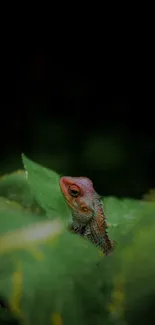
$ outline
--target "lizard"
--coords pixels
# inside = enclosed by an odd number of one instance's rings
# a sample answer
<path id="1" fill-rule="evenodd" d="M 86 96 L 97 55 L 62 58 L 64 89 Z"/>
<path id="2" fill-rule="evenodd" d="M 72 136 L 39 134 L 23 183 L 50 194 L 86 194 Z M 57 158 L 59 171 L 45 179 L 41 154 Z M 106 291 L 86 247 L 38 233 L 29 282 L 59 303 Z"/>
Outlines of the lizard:
<path id="1" fill-rule="evenodd" d="M 110 239 L 107 232 L 109 225 L 107 222 L 107 218 L 105 214 L 103 204 L 100 195 L 96 192 L 94 188 L 93 183 L 89 178 L 85 177 L 78 177 L 64 176 L 60 178 L 59 182 L 62 193 L 67 203 L 71 210 L 72 214 L 72 223 L 68 227 L 69 230 L 78 234 L 85 237 L 98 247 L 105 255 L 109 255 L 114 249 L 116 245 L 116 242 Z"/>

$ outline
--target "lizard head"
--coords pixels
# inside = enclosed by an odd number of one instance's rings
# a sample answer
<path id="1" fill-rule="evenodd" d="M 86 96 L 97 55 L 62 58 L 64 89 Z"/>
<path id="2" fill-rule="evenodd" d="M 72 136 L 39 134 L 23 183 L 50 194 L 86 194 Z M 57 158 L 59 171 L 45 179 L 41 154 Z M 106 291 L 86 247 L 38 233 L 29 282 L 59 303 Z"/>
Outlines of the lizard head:
<path id="1" fill-rule="evenodd" d="M 85 177 L 69 177 L 65 176 L 67 177 L 61 177 L 60 180 L 60 187 L 63 194 L 65 198 L 67 203 L 71 209 L 73 214 L 77 216 L 79 221 L 82 223 L 86 223 L 93 217 L 95 212 L 94 209 L 94 197 L 99 197 L 95 191 L 91 180 Z"/>

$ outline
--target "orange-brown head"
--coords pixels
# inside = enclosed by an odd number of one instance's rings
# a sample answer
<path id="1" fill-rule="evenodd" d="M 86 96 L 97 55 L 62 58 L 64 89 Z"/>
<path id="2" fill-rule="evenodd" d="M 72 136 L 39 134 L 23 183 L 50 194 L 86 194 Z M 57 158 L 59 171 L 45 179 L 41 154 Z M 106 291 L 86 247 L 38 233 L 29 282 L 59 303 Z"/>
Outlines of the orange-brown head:
<path id="1" fill-rule="evenodd" d="M 68 204 L 72 211 L 73 217 L 74 215 L 79 222 L 79 223 L 85 225 L 91 220 L 95 213 L 94 208 L 94 199 L 100 199 L 98 195 L 95 191 L 91 180 L 85 177 L 72 177 L 66 176 L 60 178 L 60 187 L 63 194 Z"/>
<path id="2" fill-rule="evenodd" d="M 94 189 L 93 184 L 91 180 L 85 177 L 74 177 L 66 176 L 60 178 L 60 187 L 63 194 L 70 208 L 71 208 L 73 221 L 75 228 L 80 229 L 78 226 L 85 228 L 85 236 L 87 237 L 100 248 L 107 255 L 113 250 L 115 246 L 115 242 L 110 240 L 106 230 L 107 226 L 106 217 L 104 213 L 102 201 L 101 202 L 100 197 Z M 85 226 L 89 223 L 88 227 Z M 89 226 L 89 231 L 87 230 Z"/>

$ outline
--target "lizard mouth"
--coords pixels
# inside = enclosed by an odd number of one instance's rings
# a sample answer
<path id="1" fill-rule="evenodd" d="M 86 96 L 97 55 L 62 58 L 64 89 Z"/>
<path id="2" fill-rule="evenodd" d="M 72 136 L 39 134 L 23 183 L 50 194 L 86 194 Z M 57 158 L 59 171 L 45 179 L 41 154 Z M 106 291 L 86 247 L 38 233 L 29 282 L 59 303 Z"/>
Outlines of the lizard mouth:
<path id="1" fill-rule="evenodd" d="M 75 210 L 75 207 L 74 206 L 66 196 L 65 198 L 67 203 L 70 207 L 71 208 Z"/>

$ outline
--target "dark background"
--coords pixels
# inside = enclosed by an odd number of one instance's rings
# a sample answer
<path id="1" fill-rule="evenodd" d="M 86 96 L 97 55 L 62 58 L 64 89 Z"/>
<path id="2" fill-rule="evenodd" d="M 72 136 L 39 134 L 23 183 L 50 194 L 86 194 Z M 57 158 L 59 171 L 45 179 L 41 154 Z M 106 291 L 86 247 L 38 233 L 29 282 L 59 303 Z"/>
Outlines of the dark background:
<path id="1" fill-rule="evenodd" d="M 104 62 L 100 60 L 90 60 L 56 63 L 49 50 L 43 49 L 16 50 L 12 49 L 5 54 L 1 60 L 1 116 L 0 139 L 1 146 L 0 165 L 0 174 L 22 168 L 21 153 L 23 152 L 31 159 L 45 166 L 55 170 L 62 175 L 81 176 L 87 176 L 93 180 L 96 190 L 103 195 L 127 196 L 139 198 L 151 188 L 155 188 L 155 174 L 154 170 L 155 154 L 155 143 L 154 118 L 152 112 L 155 104 L 149 102 L 150 97 L 144 96 L 143 91 L 132 92 L 132 87 L 126 87 L 128 95 L 124 94 L 124 88 L 117 86 L 117 75 L 114 79 L 114 88 L 106 79 Z M 114 78 L 110 70 L 109 80 Z"/>

